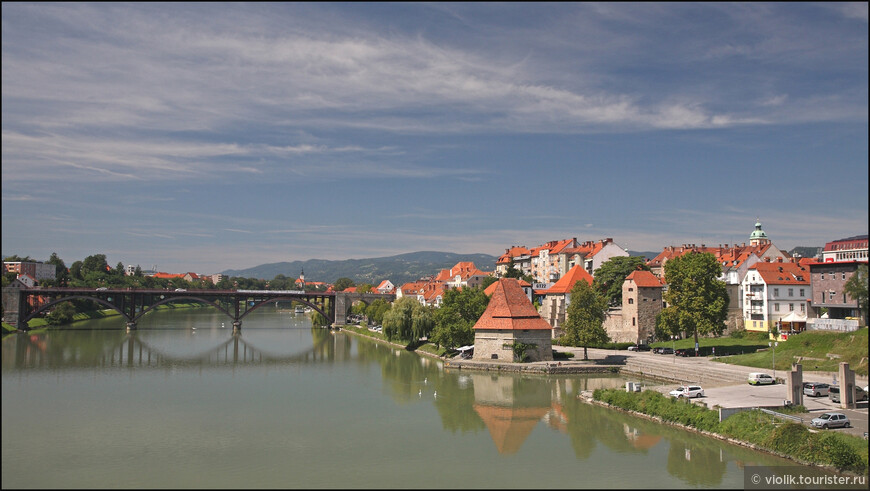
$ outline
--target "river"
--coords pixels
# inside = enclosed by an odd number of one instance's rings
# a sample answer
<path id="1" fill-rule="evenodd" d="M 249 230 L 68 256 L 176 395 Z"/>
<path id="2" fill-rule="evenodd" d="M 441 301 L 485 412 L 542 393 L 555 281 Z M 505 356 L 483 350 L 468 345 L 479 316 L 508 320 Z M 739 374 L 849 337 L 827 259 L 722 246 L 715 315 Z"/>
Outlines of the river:
<path id="1" fill-rule="evenodd" d="M 445 370 L 439 361 L 349 334 L 312 328 L 305 315 L 261 309 L 245 318 L 240 335 L 233 336 L 229 320 L 208 308 L 153 312 L 139 321 L 138 330 L 128 335 L 120 317 L 77 323 L 73 329 L 7 336 L 2 342 L 2 488 L 567 488 L 743 488 L 745 465 L 794 466 L 790 461 L 578 401 L 577 393 L 590 388 L 625 386 L 620 376 L 524 376 Z"/>

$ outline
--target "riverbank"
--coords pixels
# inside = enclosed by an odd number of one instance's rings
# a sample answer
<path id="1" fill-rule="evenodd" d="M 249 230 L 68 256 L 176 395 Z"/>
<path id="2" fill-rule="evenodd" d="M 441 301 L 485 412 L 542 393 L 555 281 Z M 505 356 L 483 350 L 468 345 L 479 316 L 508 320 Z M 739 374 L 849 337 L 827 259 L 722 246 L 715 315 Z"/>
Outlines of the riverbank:
<path id="1" fill-rule="evenodd" d="M 48 329 L 57 329 L 70 328 L 75 329 L 75 324 L 85 321 L 113 317 L 121 317 L 120 313 L 112 309 L 103 309 L 103 310 L 84 312 L 78 312 L 74 314 L 72 323 L 54 326 L 50 325 L 43 319 L 31 319 L 28 323 L 30 333 L 38 333 Z M 154 307 L 153 311 L 205 308 L 210 306 L 199 302 L 194 302 L 190 303 L 185 303 L 165 304 Z M 4 322 L 2 323 L 3 335 L 10 334 L 20 331 L 16 327 Z"/>
<path id="2" fill-rule="evenodd" d="M 763 415 L 757 410 L 736 414 L 723 421 L 719 422 L 717 412 L 651 391 L 640 393 L 630 393 L 617 389 L 600 389 L 593 392 L 585 391 L 577 397 L 582 401 L 616 410 L 661 423 L 678 427 L 724 441 L 767 453 L 799 463 L 850 475 L 867 476 L 868 468 L 868 453 L 865 439 L 851 435 L 829 432 L 820 432 L 795 423 L 772 423 L 770 417 Z"/>

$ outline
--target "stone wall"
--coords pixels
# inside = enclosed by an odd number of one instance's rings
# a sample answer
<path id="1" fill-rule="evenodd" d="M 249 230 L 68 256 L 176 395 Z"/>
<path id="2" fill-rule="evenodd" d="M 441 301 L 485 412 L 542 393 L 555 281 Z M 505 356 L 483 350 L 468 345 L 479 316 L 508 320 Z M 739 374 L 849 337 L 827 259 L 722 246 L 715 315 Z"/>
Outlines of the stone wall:
<path id="1" fill-rule="evenodd" d="M 551 335 L 549 330 L 514 331 L 508 330 L 488 330 L 480 329 L 475 331 L 474 353 L 473 360 L 490 360 L 495 359 L 503 361 L 513 361 L 513 350 L 511 346 L 515 341 L 527 344 L 535 344 L 538 348 L 525 351 L 529 356 L 529 361 L 553 361 Z"/>

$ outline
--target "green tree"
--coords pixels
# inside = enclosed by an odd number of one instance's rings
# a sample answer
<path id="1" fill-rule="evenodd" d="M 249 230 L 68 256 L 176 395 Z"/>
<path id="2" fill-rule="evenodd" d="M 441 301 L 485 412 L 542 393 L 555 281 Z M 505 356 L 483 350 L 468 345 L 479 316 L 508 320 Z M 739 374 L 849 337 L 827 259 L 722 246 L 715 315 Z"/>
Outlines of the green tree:
<path id="1" fill-rule="evenodd" d="M 493 283 L 497 282 L 498 280 L 499 279 L 493 276 L 489 276 L 485 278 L 484 278 L 481 283 L 479 287 L 481 290 L 485 290 L 487 288 Z"/>
<path id="2" fill-rule="evenodd" d="M 65 264 L 63 260 L 58 257 L 57 253 L 53 252 L 50 257 L 47 263 L 55 265 L 56 269 L 56 284 L 60 286 L 67 286 L 69 279 L 69 273 Z"/>
<path id="3" fill-rule="evenodd" d="M 358 285 L 356 289 L 357 294 L 358 293 L 368 293 L 372 291 L 374 287 L 373 285 L 367 283 L 363 283 L 359 285 Z"/>
<path id="4" fill-rule="evenodd" d="M 650 271 L 643 257 L 637 256 L 618 256 L 610 259 L 602 264 L 594 273 L 594 281 L 593 286 L 598 293 L 607 299 L 609 306 L 620 306 L 622 302 L 622 287 L 626 277 L 634 271 L 639 270 Z"/>
<path id="5" fill-rule="evenodd" d="M 70 267 L 70 278 L 74 280 L 81 280 L 82 276 L 81 272 L 83 263 L 80 261 L 74 261 Z"/>
<path id="6" fill-rule="evenodd" d="M 435 313 L 435 324 L 430 341 L 439 346 L 450 348 L 473 344 L 474 340 L 473 326 L 485 311 L 489 302 L 489 298 L 480 288 L 462 288 L 445 290 L 442 303 Z"/>
<path id="7" fill-rule="evenodd" d="M 45 318 L 48 324 L 53 326 L 68 324 L 72 322 L 74 314 L 76 313 L 76 309 L 72 303 L 68 302 L 63 302 L 53 307 L 49 314 Z"/>
<path id="8" fill-rule="evenodd" d="M 398 339 L 415 343 L 422 337 L 428 337 L 434 325 L 434 319 L 431 309 L 420 304 L 414 297 L 402 297 L 393 303 L 391 309 L 384 314 L 383 321 L 383 331 L 388 340 Z"/>
<path id="9" fill-rule="evenodd" d="M 671 335 L 676 335 L 682 332 L 693 336 L 697 344 L 699 334 L 708 335 L 719 335 L 724 331 L 729 298 L 725 283 L 717 279 L 721 274 L 721 267 L 713 254 L 691 252 L 665 262 L 665 279 L 669 287 L 663 298 L 668 306 L 661 311 L 657 318 L 656 331 Z"/>
<path id="10" fill-rule="evenodd" d="M 578 281 L 574 286 L 570 294 L 570 303 L 567 308 L 567 317 L 565 325 L 565 343 L 574 346 L 582 346 L 584 350 L 584 360 L 588 360 L 588 347 L 604 344 L 610 340 L 603 325 L 607 308 L 607 300 L 601 296 L 585 281 Z"/>
<path id="11" fill-rule="evenodd" d="M 350 278 L 342 277 L 335 281 L 334 288 L 335 291 L 342 291 L 347 288 L 355 286 L 355 283 Z"/>
<path id="12" fill-rule="evenodd" d="M 118 276 L 124 276 L 125 274 L 125 268 L 122 262 L 119 261 L 116 266 L 112 272 L 114 274 Z"/>
<path id="13" fill-rule="evenodd" d="M 89 274 L 95 272 L 105 273 L 110 269 L 107 262 L 105 254 L 97 254 L 86 257 L 82 263 L 81 270 L 81 274 L 84 279 Z"/>
<path id="14" fill-rule="evenodd" d="M 862 263 L 845 284 L 844 288 L 844 292 L 848 294 L 851 298 L 857 301 L 858 307 L 862 315 L 864 324 L 866 325 L 868 314 L 868 265 Z"/>
<path id="15" fill-rule="evenodd" d="M 511 259 L 504 275 L 505 278 L 510 278 L 521 279 L 523 276 L 522 271 L 515 268 L 514 262 L 512 258 Z"/>

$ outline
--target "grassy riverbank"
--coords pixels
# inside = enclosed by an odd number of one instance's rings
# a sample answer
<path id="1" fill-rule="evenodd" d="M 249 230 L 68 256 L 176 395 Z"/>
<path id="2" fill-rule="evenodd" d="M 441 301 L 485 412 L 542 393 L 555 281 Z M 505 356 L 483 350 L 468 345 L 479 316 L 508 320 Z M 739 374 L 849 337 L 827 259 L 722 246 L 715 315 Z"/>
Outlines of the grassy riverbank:
<path id="1" fill-rule="evenodd" d="M 112 317 L 120 317 L 120 313 L 112 309 L 106 309 L 97 311 L 81 312 L 74 314 L 72 323 L 55 326 L 49 325 L 43 318 L 31 319 L 28 323 L 31 332 L 37 333 L 45 330 L 68 329 L 76 329 L 76 324 L 84 321 Z M 210 306 L 198 302 L 190 303 L 177 303 L 160 305 L 154 308 L 155 311 L 166 310 L 173 310 L 199 308 L 206 308 Z M 13 326 L 4 322 L 2 327 L 4 334 L 15 333 L 17 329 Z"/>
<path id="2" fill-rule="evenodd" d="M 787 370 L 795 363 L 801 363 L 804 371 L 838 371 L 840 361 L 849 363 L 850 368 L 860 375 L 868 375 L 868 328 L 863 328 L 853 332 L 834 332 L 812 331 L 790 336 L 787 341 L 778 342 L 775 354 L 765 345 L 762 349 L 753 353 L 723 357 L 719 357 L 716 361 L 771 370 L 774 356 L 777 370 Z"/>
<path id="3" fill-rule="evenodd" d="M 803 463 L 834 467 L 840 470 L 866 475 L 868 471 L 868 449 L 866 440 L 855 436 L 836 432 L 812 431 L 807 427 L 796 423 L 782 423 L 757 410 L 740 412 L 719 423 L 718 412 L 684 400 L 668 397 L 656 391 L 649 390 L 638 393 L 615 389 L 598 389 L 593 392 L 593 399 L 622 409 L 658 418 L 664 421 L 746 443 Z"/>
<path id="4" fill-rule="evenodd" d="M 393 341 L 388 341 L 383 333 L 372 331 L 366 327 L 349 324 L 341 327 L 342 330 L 368 337 L 400 347 L 426 355 L 442 358 L 451 356 L 455 354 L 443 347 L 439 348 L 432 343 L 426 343 L 415 345 Z"/>

